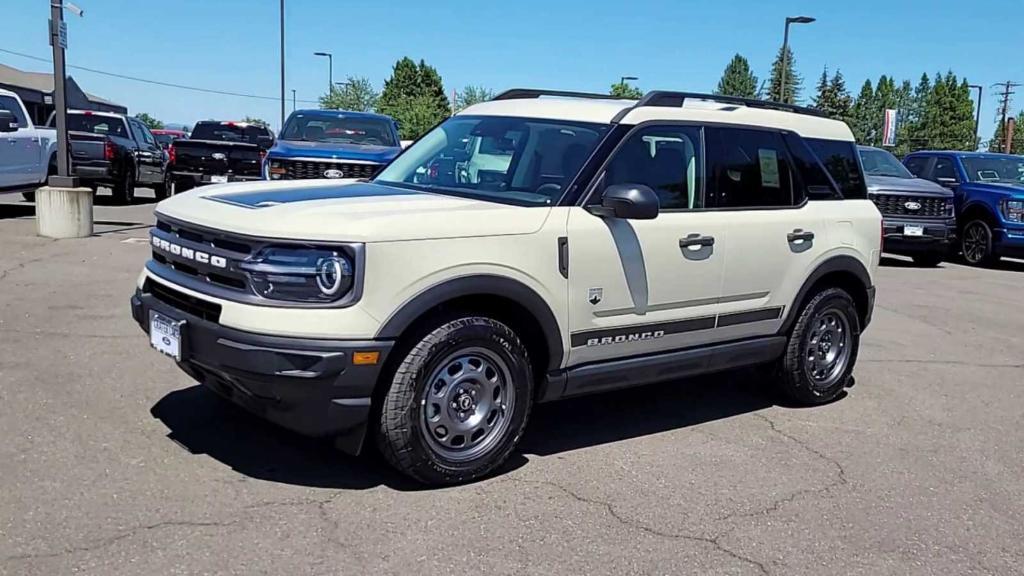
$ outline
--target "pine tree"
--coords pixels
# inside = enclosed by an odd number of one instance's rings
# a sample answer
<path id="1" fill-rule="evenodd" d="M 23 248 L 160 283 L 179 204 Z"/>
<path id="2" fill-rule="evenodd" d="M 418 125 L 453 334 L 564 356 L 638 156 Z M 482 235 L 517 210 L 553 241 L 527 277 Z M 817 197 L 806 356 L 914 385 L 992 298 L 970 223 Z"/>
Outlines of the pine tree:
<path id="1" fill-rule="evenodd" d="M 758 83 L 757 77 L 753 74 L 746 58 L 736 53 L 725 69 L 714 94 L 719 95 L 753 98 L 757 97 Z"/>
<path id="2" fill-rule="evenodd" d="M 901 121 L 901 129 L 904 135 L 901 139 L 902 145 L 898 150 L 902 152 L 910 152 L 928 147 L 921 131 L 921 120 L 926 103 L 932 89 L 931 80 L 927 74 L 922 74 L 918 84 L 914 89 L 907 106 L 906 116 Z"/>
<path id="3" fill-rule="evenodd" d="M 829 83 L 829 90 L 834 100 L 833 117 L 839 119 L 845 120 L 849 118 L 853 99 L 847 89 L 844 77 L 838 68 Z"/>
<path id="4" fill-rule="evenodd" d="M 445 93 L 440 76 L 435 69 L 421 60 L 418 65 L 406 56 L 395 64 L 392 75 L 386 82 L 377 103 L 377 111 L 392 117 L 399 122 L 401 138 L 406 139 L 416 139 L 451 113 L 450 103 Z"/>
<path id="5" fill-rule="evenodd" d="M 928 148 L 955 150 L 970 150 L 975 148 L 974 121 L 974 107 L 967 80 L 959 81 L 951 71 L 943 77 L 940 73 L 935 76 L 931 93 L 926 100 L 920 123 L 920 138 L 924 140 Z"/>
<path id="6" fill-rule="evenodd" d="M 865 80 L 860 92 L 851 107 L 849 125 L 859 143 L 867 145 L 876 145 L 876 135 L 872 118 L 872 113 L 875 108 L 875 92 L 870 80 Z"/>
<path id="7" fill-rule="evenodd" d="M 781 80 L 783 54 L 783 50 L 781 47 L 772 66 L 770 85 L 768 93 L 768 99 L 775 102 L 780 102 L 792 104 L 798 101 L 802 88 L 802 77 L 795 70 L 795 60 L 791 49 L 787 45 L 786 50 L 786 79 L 785 100 L 782 99 Z"/>

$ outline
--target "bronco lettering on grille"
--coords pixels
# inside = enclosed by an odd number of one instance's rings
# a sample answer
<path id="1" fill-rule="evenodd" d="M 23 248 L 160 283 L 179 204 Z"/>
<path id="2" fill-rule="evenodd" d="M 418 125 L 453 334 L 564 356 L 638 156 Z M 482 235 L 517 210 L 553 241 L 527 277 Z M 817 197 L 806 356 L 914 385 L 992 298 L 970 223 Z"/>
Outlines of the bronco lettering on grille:
<path id="1" fill-rule="evenodd" d="M 181 258 L 191 260 L 201 264 L 207 264 L 217 268 L 227 268 L 227 260 L 223 257 L 184 247 L 160 238 L 153 236 L 151 242 L 153 247 Z"/>

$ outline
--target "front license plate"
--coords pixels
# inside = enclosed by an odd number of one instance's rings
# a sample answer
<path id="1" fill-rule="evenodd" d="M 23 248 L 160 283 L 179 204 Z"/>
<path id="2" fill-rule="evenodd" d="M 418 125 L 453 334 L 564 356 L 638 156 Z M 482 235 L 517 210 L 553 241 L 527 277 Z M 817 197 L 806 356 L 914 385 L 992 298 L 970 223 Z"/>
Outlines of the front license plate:
<path id="1" fill-rule="evenodd" d="M 916 226 L 908 225 L 904 227 L 904 236 L 914 236 L 919 237 L 924 235 L 924 228 L 921 226 Z"/>
<path id="2" fill-rule="evenodd" d="M 224 175 L 213 175 L 209 178 L 211 183 L 228 183 L 228 176 Z"/>
<path id="3" fill-rule="evenodd" d="M 152 347 L 164 354 L 173 357 L 176 361 L 181 361 L 181 329 L 185 322 L 174 320 L 153 311 L 150 311 L 150 335 Z"/>

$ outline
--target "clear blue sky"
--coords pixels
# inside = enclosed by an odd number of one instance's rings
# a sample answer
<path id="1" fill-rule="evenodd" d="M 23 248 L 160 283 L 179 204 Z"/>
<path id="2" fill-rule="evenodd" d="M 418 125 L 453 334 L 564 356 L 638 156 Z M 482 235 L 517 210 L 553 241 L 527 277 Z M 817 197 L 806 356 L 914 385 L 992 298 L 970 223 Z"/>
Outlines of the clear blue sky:
<path id="1" fill-rule="evenodd" d="M 984 87 L 981 138 L 990 138 L 997 108 L 993 83 L 1009 79 L 1024 82 L 1024 38 L 1021 34 L 1022 0 L 937 0 L 775 1 L 637 0 L 630 3 L 606 0 L 424 1 L 400 0 L 286 0 L 288 112 L 293 87 L 300 99 L 313 100 L 327 89 L 327 61 L 312 55 L 314 51 L 333 52 L 335 81 L 350 74 L 368 77 L 379 89 L 399 57 L 423 58 L 439 70 L 448 91 L 475 83 L 497 90 L 512 87 L 536 87 L 604 91 L 622 75 L 638 76 L 640 88 L 712 91 L 733 53 L 746 55 L 760 78 L 765 77 L 782 38 L 784 16 L 806 14 L 819 18 L 816 24 L 793 26 L 791 40 L 799 73 L 805 78 L 805 100 L 824 65 L 842 70 L 854 95 L 865 79 L 887 74 L 916 83 L 921 73 L 951 70 Z M 130 75 L 190 85 L 271 96 L 278 95 L 278 0 L 79 0 L 86 17 L 69 16 L 69 63 Z M 73 70 L 69 71 L 86 90 L 171 122 L 258 116 L 278 124 L 278 102 L 187 92 Z M 2 0 L 4 25 L 0 48 L 49 57 L 46 30 L 49 0 Z M 29 70 L 46 70 L 46 64 L 0 52 L 1 63 Z M 1020 88 L 1014 110 L 1024 107 L 1024 88 Z"/>

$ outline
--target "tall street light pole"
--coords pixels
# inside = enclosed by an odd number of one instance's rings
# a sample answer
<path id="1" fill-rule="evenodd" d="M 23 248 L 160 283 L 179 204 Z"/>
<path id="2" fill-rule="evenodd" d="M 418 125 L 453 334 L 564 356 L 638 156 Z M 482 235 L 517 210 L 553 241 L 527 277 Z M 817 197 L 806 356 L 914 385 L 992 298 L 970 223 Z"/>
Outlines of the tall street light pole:
<path id="1" fill-rule="evenodd" d="M 280 0 L 280 9 L 279 13 L 280 23 L 280 126 L 282 129 L 285 121 L 285 101 L 286 97 L 285 80 L 285 0 Z"/>
<path id="2" fill-rule="evenodd" d="M 980 147 L 980 136 L 979 132 L 980 128 L 980 116 L 982 103 L 983 87 L 980 85 L 969 85 L 969 87 L 978 91 L 976 116 L 974 128 L 975 136 L 975 151 Z"/>
<path id="3" fill-rule="evenodd" d="M 624 85 L 628 81 L 635 81 L 639 79 L 638 77 L 632 76 L 622 76 L 620 79 L 620 84 Z"/>
<path id="4" fill-rule="evenodd" d="M 50 0 L 51 13 L 50 18 L 50 41 L 53 51 L 54 75 L 54 93 L 55 121 L 57 133 L 57 175 L 49 177 L 48 184 L 53 187 L 68 188 L 78 188 L 77 178 L 72 176 L 70 172 L 67 131 L 66 100 L 66 78 L 65 51 L 67 44 L 67 29 L 63 17 L 63 9 L 66 7 L 81 17 L 84 13 L 80 8 L 69 3 L 65 4 L 62 0 Z"/>
<path id="5" fill-rule="evenodd" d="M 780 103 L 786 103 L 786 98 L 788 59 L 788 46 L 789 28 L 791 24 L 808 24 L 816 21 L 814 17 L 801 16 L 796 17 L 787 17 L 785 21 L 784 40 L 782 50 L 779 99 Z"/>
<path id="6" fill-rule="evenodd" d="M 296 109 L 296 89 L 292 89 L 293 110 L 293 113 Z"/>
<path id="7" fill-rule="evenodd" d="M 334 84 L 333 79 L 333 58 L 331 53 L 323 52 L 315 52 L 314 55 L 316 56 L 327 57 L 329 62 L 329 74 L 328 95 L 330 95 L 333 89 Z"/>

